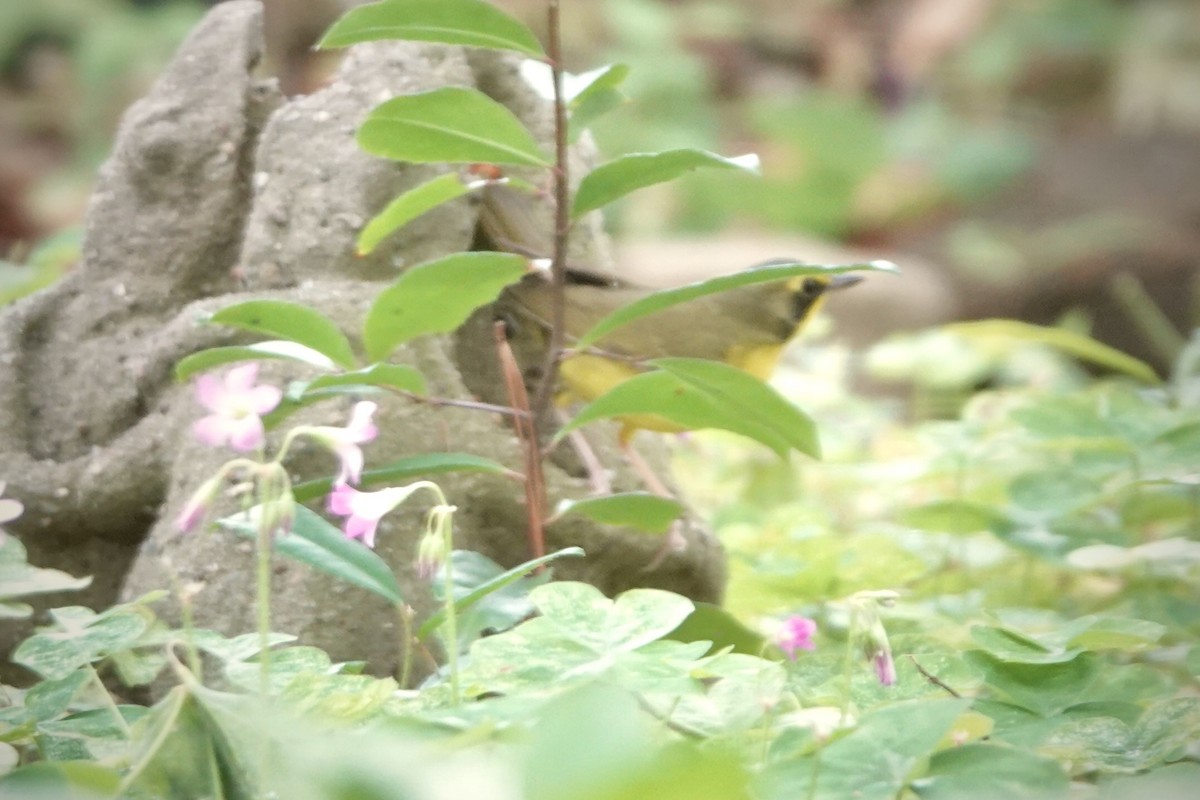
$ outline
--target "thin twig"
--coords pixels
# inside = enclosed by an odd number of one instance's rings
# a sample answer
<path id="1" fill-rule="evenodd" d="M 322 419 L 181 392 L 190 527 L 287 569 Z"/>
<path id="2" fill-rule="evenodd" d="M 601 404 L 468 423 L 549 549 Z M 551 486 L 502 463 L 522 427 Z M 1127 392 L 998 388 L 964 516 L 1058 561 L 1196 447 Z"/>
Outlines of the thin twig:
<path id="1" fill-rule="evenodd" d="M 920 674 L 933 684 L 937 686 L 956 698 L 962 698 L 961 694 L 934 675 L 926 670 L 916 659 L 912 654 L 908 654 L 908 658 L 914 665 Z"/>
<path id="2" fill-rule="evenodd" d="M 528 412 L 501 405 L 490 404 L 485 402 L 425 396 L 403 390 L 393 388 L 392 391 L 401 396 L 418 403 L 435 407 L 452 407 L 518 417 L 528 416 Z"/>

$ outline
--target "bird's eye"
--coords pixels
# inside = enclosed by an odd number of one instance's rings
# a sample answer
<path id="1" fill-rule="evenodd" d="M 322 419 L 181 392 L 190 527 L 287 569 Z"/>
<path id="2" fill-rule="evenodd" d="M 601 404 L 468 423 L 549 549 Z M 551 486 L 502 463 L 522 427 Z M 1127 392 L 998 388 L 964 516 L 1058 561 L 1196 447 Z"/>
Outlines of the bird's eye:
<path id="1" fill-rule="evenodd" d="M 802 287 L 802 292 L 808 296 L 816 296 L 824 292 L 825 286 L 819 279 L 810 277 L 804 280 Z"/>

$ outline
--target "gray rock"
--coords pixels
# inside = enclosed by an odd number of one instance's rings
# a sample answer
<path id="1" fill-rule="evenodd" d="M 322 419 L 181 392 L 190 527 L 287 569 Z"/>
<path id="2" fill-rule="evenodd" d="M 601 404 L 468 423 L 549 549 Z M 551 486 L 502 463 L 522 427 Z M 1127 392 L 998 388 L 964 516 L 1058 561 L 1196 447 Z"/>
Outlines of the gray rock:
<path id="1" fill-rule="evenodd" d="M 355 145 L 353 132 L 370 107 L 393 95 L 449 85 L 475 85 L 507 104 L 545 138 L 547 109 L 520 80 L 511 57 L 422 44 L 380 43 L 353 48 L 330 87 L 290 101 L 252 71 L 260 56 L 261 7 L 255 0 L 235 0 L 214 6 L 149 93 L 127 113 L 88 210 L 83 263 L 63 283 L 0 311 L 0 474 L 28 511 L 9 527 L 28 546 L 31 563 L 96 576 L 88 591 L 44 598 L 40 608 L 76 603 L 97 608 L 164 587 L 174 594 L 155 608 L 177 622 L 179 594 L 188 597 L 196 625 L 236 634 L 254 630 L 254 567 L 251 546 L 222 533 L 178 535 L 173 522 L 186 499 L 228 456 L 193 443 L 188 428 L 199 411 L 189 389 L 173 382 L 173 365 L 189 353 L 240 338 L 226 330 L 195 324 L 203 314 L 252 297 L 287 299 L 319 308 L 355 340 L 365 311 L 378 291 L 406 266 L 471 247 L 476 225 L 475 205 L 466 200 L 448 204 L 411 224 L 365 259 L 352 255 L 360 227 L 394 195 L 448 168 L 401 165 L 368 156 Z M 327 650 L 335 660 L 367 659 L 375 673 L 395 668 L 394 612 L 379 600 L 297 564 L 277 559 L 273 573 L 272 627 Z M 690 547 L 646 571 L 659 545 L 651 536 L 565 519 L 549 527 L 548 548 L 581 545 L 589 557 L 561 563 L 557 576 L 588 581 L 611 594 L 636 586 L 659 586 L 705 600 L 719 600 L 724 580 L 723 554 L 701 530 L 689 533 Z M 381 400 L 379 439 L 366 447 L 369 465 L 431 451 L 469 451 L 520 469 L 521 451 L 511 428 L 493 415 L 396 399 Z M 521 485 L 501 476 L 457 475 L 437 479 L 459 510 L 455 520 L 456 545 L 481 551 L 507 567 L 528 557 Z M 434 396 L 466 399 L 493 380 L 491 340 L 468 329 L 458 336 L 429 337 L 401 348 L 392 359 L 421 369 Z M 427 613 L 432 600 L 411 569 L 424 508 L 417 504 L 384 519 L 377 552 L 390 560 L 419 613 Z M 333 457 L 301 442 L 286 463 L 296 480 L 331 474 Z M 609 248 L 596 218 L 581 226 L 572 256 L 604 265 Z M 588 491 L 581 477 L 552 464 L 546 466 L 550 503 Z M 345 424 L 351 403 L 314 405 L 293 417 L 296 423 Z M 262 366 L 261 379 L 279 382 L 308 376 L 299 365 L 275 362 Z M 6 653 L 29 632 L 28 627 L 6 631 L 0 642 Z M 619 467 L 616 484 L 631 487 L 633 479 Z M 576 174 L 587 160 L 585 151 L 574 156 Z M 477 333 L 491 318 L 483 313 L 474 322 Z M 610 464 L 617 463 L 610 447 L 601 449 Z"/>

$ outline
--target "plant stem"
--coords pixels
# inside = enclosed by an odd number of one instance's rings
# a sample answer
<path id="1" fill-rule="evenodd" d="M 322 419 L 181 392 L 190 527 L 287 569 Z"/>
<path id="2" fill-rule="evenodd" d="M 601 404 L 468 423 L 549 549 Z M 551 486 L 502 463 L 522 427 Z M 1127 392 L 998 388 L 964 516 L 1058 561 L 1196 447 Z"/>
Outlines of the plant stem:
<path id="1" fill-rule="evenodd" d="M 457 657 L 458 653 L 457 626 L 454 591 L 452 547 L 452 515 L 446 515 L 444 524 L 445 560 L 443 573 L 446 610 L 447 665 L 450 671 L 451 695 L 452 705 L 457 706 L 461 701 L 461 695 Z"/>
<path id="2" fill-rule="evenodd" d="M 270 605 L 270 557 L 272 545 L 272 533 L 266 524 L 259 526 L 257 548 L 257 596 L 256 600 L 257 622 L 260 644 L 260 694 L 265 698 L 269 691 Z"/>
<path id="3" fill-rule="evenodd" d="M 552 303 L 551 326 L 542 378 L 532 406 L 533 417 L 535 421 L 541 418 L 548 407 L 552 396 L 564 343 L 565 312 L 566 265 L 570 226 L 569 207 L 569 184 L 566 111 L 563 95 L 563 72 L 561 42 L 560 7 L 558 0 L 547 0 L 548 32 L 547 50 L 553 85 L 554 136 L 555 142 L 555 165 L 552 173 L 555 205 L 553 247 L 551 268 L 552 284 Z"/>
<path id="4" fill-rule="evenodd" d="M 397 681 L 401 690 L 407 686 L 411 673 L 414 647 L 412 626 L 413 610 L 409 605 L 402 603 L 395 606 L 399 620 L 400 633 L 401 637 L 400 662 L 397 675 Z"/>
<path id="5" fill-rule="evenodd" d="M 106 707 L 112 716 L 118 728 L 126 740 L 132 740 L 132 733 L 115 702 L 102 681 L 93 664 L 88 664 L 86 668 L 92 681 L 100 692 Z"/>

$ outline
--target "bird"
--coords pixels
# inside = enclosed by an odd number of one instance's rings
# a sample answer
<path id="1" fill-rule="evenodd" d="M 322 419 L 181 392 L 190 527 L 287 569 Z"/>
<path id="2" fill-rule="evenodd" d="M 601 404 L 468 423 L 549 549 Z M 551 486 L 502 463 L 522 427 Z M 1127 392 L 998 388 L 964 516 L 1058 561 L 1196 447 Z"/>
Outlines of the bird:
<path id="1" fill-rule="evenodd" d="M 567 350 L 559 365 L 559 389 L 556 399 L 560 408 L 595 400 L 623 382 L 649 369 L 647 362 L 658 358 L 675 357 L 719 360 L 765 381 L 771 376 L 785 348 L 821 308 L 829 293 L 861 282 L 861 276 L 845 273 L 803 275 L 746 285 L 715 294 L 707 294 L 636 319 L 612 331 L 584 349 Z M 486 190 L 480 212 L 479 244 L 546 262 L 551 207 L 539 206 L 533 195 L 504 186 Z M 567 263 L 563 299 L 565 344 L 568 348 L 606 315 L 658 291 L 578 264 Z M 544 347 L 554 314 L 554 289 L 547 270 L 535 270 L 505 290 L 501 304 L 506 308 L 506 326 L 524 341 L 536 338 Z M 672 434 L 685 429 L 658 414 L 634 414 L 621 417 L 618 441 L 628 461 L 653 493 L 672 496 L 631 444 L 639 429 Z M 596 494 L 611 492 L 588 445 L 573 432 L 571 438 L 588 468 Z M 796 261 L 781 258 L 757 264 L 750 270 Z"/>
<path id="2" fill-rule="evenodd" d="M 560 404 L 593 401 L 626 380 L 646 370 L 646 361 L 667 356 L 719 360 L 765 381 L 772 375 L 787 344 L 799 333 L 820 308 L 830 292 L 860 283 L 862 276 L 842 273 L 798 276 L 782 280 L 743 286 L 671 306 L 617 328 L 587 349 L 567 354 L 559 367 L 563 390 L 559 394 Z M 649 296 L 653 289 L 569 267 L 564 295 L 564 323 L 567 345 L 613 311 Z M 545 329 L 553 315 L 553 286 L 542 276 L 534 273 L 508 289 L 507 293 L 519 316 Z M 644 415 L 622 419 L 621 442 L 626 443 L 638 429 L 678 433 L 680 427 L 660 417 Z M 780 262 L 768 261 L 749 269 L 768 267 Z"/>

